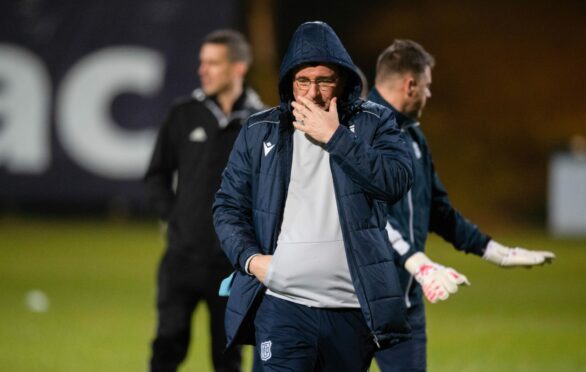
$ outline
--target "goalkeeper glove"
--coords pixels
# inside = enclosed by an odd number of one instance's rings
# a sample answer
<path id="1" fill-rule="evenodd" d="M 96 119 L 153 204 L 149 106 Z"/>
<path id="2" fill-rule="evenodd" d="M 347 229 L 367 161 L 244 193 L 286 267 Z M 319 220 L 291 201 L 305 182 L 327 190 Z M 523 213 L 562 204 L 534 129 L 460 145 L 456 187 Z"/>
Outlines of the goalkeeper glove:
<path id="1" fill-rule="evenodd" d="M 490 240 L 482 257 L 484 259 L 502 267 L 511 267 L 520 266 L 529 267 L 551 263 L 555 257 L 554 253 L 546 251 L 533 251 L 517 247 L 513 248 L 509 248 L 500 244 L 494 240 Z"/>
<path id="2" fill-rule="evenodd" d="M 414 276 L 414 277 L 421 286 L 426 297 L 433 304 L 439 300 L 445 300 L 452 294 L 458 292 L 458 286 L 463 284 L 470 285 L 468 279 L 463 275 L 451 268 L 447 268 L 430 260 L 423 252 L 417 252 L 405 261 L 405 269 Z"/>

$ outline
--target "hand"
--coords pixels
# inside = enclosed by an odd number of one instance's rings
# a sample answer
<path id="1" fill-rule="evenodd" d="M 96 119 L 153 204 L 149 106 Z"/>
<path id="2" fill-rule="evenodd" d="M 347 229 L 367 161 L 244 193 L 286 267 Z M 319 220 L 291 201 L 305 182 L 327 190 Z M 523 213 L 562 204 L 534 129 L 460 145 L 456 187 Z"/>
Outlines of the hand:
<path id="1" fill-rule="evenodd" d="M 468 279 L 463 275 L 451 268 L 447 268 L 439 264 L 432 262 L 426 255 L 421 252 L 417 252 L 408 259 L 405 263 L 406 270 L 411 273 L 421 286 L 426 297 L 431 303 L 435 303 L 439 300 L 445 300 L 452 294 L 457 292 L 459 285 L 465 284 L 470 285 Z"/>
<path id="2" fill-rule="evenodd" d="M 482 258 L 495 264 L 502 267 L 512 267 L 521 266 L 529 268 L 538 265 L 543 265 L 548 263 L 552 263 L 555 258 L 555 254 L 547 251 L 533 251 L 518 247 L 513 248 L 509 248 L 500 244 L 493 240 L 490 240 L 482 257 Z"/>
<path id="3" fill-rule="evenodd" d="M 295 101 L 292 102 L 293 110 L 293 114 L 297 120 L 293 122 L 294 127 L 308 135 L 318 142 L 325 143 L 329 141 L 340 124 L 337 111 L 337 98 L 334 98 L 330 101 L 329 110 L 325 111 L 310 100 L 304 97 L 300 97 L 299 102 Z"/>
<path id="4" fill-rule="evenodd" d="M 273 255 L 257 255 L 251 259 L 249 264 L 248 271 L 256 277 L 259 281 L 263 283 L 266 278 L 270 264 L 272 260 Z"/>

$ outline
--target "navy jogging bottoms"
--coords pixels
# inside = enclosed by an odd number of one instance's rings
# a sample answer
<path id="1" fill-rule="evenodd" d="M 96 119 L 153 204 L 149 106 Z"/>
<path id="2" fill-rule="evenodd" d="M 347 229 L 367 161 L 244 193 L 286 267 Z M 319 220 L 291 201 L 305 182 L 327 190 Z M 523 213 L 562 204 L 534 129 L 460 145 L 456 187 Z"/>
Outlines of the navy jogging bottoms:
<path id="1" fill-rule="evenodd" d="M 260 366 L 256 365 L 254 370 L 270 372 L 275 371 L 367 371 L 370 365 L 376 349 L 372 334 L 366 324 L 360 309 L 342 309 L 314 308 L 298 304 L 269 295 L 265 295 L 255 317 L 256 345 L 255 365 L 259 361 Z"/>

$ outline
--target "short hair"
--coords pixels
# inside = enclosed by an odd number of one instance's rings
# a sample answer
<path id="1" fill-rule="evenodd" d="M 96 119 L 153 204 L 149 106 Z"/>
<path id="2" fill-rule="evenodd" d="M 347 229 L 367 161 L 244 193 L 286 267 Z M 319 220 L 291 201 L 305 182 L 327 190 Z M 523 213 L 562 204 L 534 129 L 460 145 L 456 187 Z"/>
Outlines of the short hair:
<path id="1" fill-rule="evenodd" d="M 380 54 L 377 61 L 376 70 L 376 81 L 378 82 L 393 74 L 403 74 L 409 72 L 415 73 L 417 75 L 422 74 L 427 66 L 433 68 L 435 64 L 435 60 L 433 56 L 426 51 L 421 45 L 413 41 L 405 39 L 396 39 L 393 43 Z"/>
<path id="2" fill-rule="evenodd" d="M 212 44 L 219 44 L 227 46 L 229 59 L 233 62 L 243 62 L 250 66 L 252 59 L 252 55 L 250 46 L 244 35 L 236 30 L 226 29 L 213 31 L 204 37 L 203 44 L 209 43 Z"/>

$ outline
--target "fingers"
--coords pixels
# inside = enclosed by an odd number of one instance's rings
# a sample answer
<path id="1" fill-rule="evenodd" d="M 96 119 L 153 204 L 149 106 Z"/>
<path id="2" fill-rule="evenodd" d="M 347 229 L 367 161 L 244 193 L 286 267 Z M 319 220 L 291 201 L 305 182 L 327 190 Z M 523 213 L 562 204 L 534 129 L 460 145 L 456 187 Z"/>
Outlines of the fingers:
<path id="1" fill-rule="evenodd" d="M 545 260 L 544 261 L 545 264 L 552 264 L 555 259 L 555 254 L 554 254 L 550 252 L 543 252 L 546 253 L 550 253 L 546 255 L 544 255 Z"/>
<path id="2" fill-rule="evenodd" d="M 556 257 L 554 253 L 553 252 L 545 251 L 532 251 L 536 254 L 541 255 L 544 259 L 544 263 L 552 263 L 555 259 Z"/>
<path id="3" fill-rule="evenodd" d="M 303 110 L 304 110 L 304 106 L 294 101 L 292 103 L 293 109 L 292 113 L 297 121 L 303 122 L 303 120 L 307 117 Z"/>
<path id="4" fill-rule="evenodd" d="M 299 102 L 292 102 L 297 104 L 302 109 L 306 110 L 308 113 L 324 111 L 332 113 L 337 116 L 337 97 L 332 98 L 327 106 L 328 107 L 321 107 L 311 100 L 305 97 L 299 97 Z M 294 109 L 297 106 L 293 105 Z"/>
<path id="5" fill-rule="evenodd" d="M 337 114 L 337 97 L 335 97 L 330 101 L 329 110 L 331 112 L 333 112 Z"/>
<path id="6" fill-rule="evenodd" d="M 253 257 L 249 265 L 249 270 L 259 281 L 264 282 L 270 265 L 272 260 L 273 255 L 258 255 Z"/>
<path id="7" fill-rule="evenodd" d="M 449 294 L 458 292 L 458 285 L 456 281 L 452 276 L 447 270 L 442 270 L 442 272 L 439 272 L 438 279 L 439 284 L 441 285 L 441 289 L 442 289 Z"/>
<path id="8" fill-rule="evenodd" d="M 457 285 L 463 285 L 463 284 L 467 285 L 471 285 L 467 277 L 453 269 L 454 268 L 448 268 L 446 269 L 451 278 L 453 278 L 453 279 Z"/>
<path id="9" fill-rule="evenodd" d="M 425 298 L 427 298 L 427 300 L 433 304 L 434 304 L 439 300 L 437 292 L 430 289 L 426 290 L 424 290 L 423 293 L 425 294 Z"/>
<path id="10" fill-rule="evenodd" d="M 307 133 L 307 128 L 302 121 L 293 121 L 292 123 L 295 129 L 299 130 L 304 133 Z"/>
<path id="11" fill-rule="evenodd" d="M 299 97 L 299 103 L 295 102 L 292 103 L 297 103 L 298 106 L 302 106 L 300 108 L 309 113 L 314 111 L 317 110 L 321 110 L 314 102 L 309 99 L 305 97 Z"/>
<path id="12" fill-rule="evenodd" d="M 432 303 L 436 303 L 440 298 L 440 292 L 443 297 L 440 299 L 444 300 L 446 299 L 445 294 L 446 293 L 440 291 L 439 288 L 429 285 L 422 288 L 425 296 L 428 300 L 428 301 Z"/>
<path id="13" fill-rule="evenodd" d="M 496 264 L 505 267 L 512 267 L 521 266 L 530 268 L 530 267 L 552 263 L 555 258 L 555 254 L 548 251 L 533 251 L 518 247 L 516 247 L 511 249 L 507 248 L 498 253 L 502 255 L 501 262 Z"/>
<path id="14" fill-rule="evenodd" d="M 448 299 L 451 294 L 457 293 L 460 285 L 465 284 L 470 285 L 470 283 L 466 277 L 451 268 L 437 267 L 436 265 L 436 271 L 427 278 L 422 286 L 424 294 L 431 303 L 434 303 Z"/>
<path id="15" fill-rule="evenodd" d="M 547 263 L 551 263 L 556 256 L 552 252 L 542 251 L 532 251 L 522 248 L 517 247 L 510 250 L 507 256 L 503 259 L 502 266 L 506 266 L 510 267 L 515 266 L 528 266 L 528 267 L 546 264 Z"/>
<path id="16" fill-rule="evenodd" d="M 305 101 L 303 102 L 299 101 L 300 102 L 293 101 L 292 103 L 293 109 L 292 114 L 294 115 L 296 123 L 294 122 L 295 128 L 301 130 L 301 126 L 303 126 L 309 121 L 315 120 L 314 114 L 308 107 L 304 102 L 306 102 L 312 103 L 308 100 L 302 97 Z M 305 128 L 304 132 L 308 131 Z"/>
<path id="17" fill-rule="evenodd" d="M 551 258 L 554 259 L 556 257 L 554 253 L 553 252 L 545 251 L 535 251 L 535 253 L 541 254 L 543 256 L 547 258 Z"/>
<path id="18" fill-rule="evenodd" d="M 435 303 L 439 301 L 445 301 L 449 296 L 449 292 L 440 284 L 436 281 L 433 281 L 422 288 L 425 296 L 431 303 Z"/>

